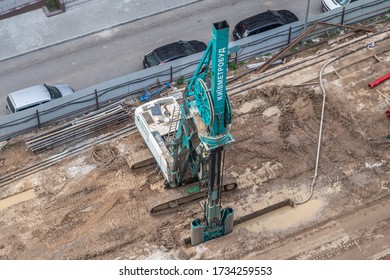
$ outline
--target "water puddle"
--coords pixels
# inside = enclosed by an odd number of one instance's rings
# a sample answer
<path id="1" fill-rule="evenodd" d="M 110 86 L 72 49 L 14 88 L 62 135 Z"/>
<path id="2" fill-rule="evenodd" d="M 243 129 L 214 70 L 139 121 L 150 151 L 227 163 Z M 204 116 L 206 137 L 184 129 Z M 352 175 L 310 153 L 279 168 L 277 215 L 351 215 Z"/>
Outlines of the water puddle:
<path id="1" fill-rule="evenodd" d="M 256 218 L 237 226 L 237 228 L 244 227 L 250 231 L 257 233 L 267 231 L 277 230 L 281 230 L 299 226 L 302 223 L 309 222 L 314 219 L 317 213 L 321 210 L 324 205 L 324 202 L 320 200 L 312 200 L 304 204 L 293 208 L 289 206 L 286 206 L 261 216 Z"/>
<path id="2" fill-rule="evenodd" d="M 36 197 L 35 193 L 33 189 L 31 189 L 17 194 L 0 200 L 0 210 L 11 206 L 16 204 L 22 202 L 29 200 Z"/>

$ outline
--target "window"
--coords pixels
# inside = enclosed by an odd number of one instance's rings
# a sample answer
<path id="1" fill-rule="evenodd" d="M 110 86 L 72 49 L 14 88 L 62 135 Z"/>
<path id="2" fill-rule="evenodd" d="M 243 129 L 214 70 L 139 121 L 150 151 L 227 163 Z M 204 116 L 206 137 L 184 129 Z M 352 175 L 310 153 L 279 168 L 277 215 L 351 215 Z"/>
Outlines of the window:
<path id="1" fill-rule="evenodd" d="M 9 96 L 7 96 L 7 104 L 10 111 L 10 112 L 14 113 L 15 111 L 15 109 L 13 105 L 12 101 L 11 101 Z"/>
<path id="2" fill-rule="evenodd" d="M 48 102 L 49 101 L 43 101 L 45 102 L 38 103 L 31 105 L 29 105 L 29 106 L 18 109 L 17 111 L 21 111 L 29 109 L 37 106 Z"/>
<path id="3" fill-rule="evenodd" d="M 257 34 L 270 30 L 281 26 L 281 24 L 277 23 L 276 24 L 272 24 L 255 30 L 251 32 L 250 32 L 248 36 L 250 36 L 256 34 Z"/>
<path id="4" fill-rule="evenodd" d="M 57 87 L 51 86 L 44 84 L 44 85 L 48 90 L 50 94 L 51 98 L 52 99 L 56 99 L 62 97 L 62 96 L 61 92 L 56 88 Z"/>
<path id="5" fill-rule="evenodd" d="M 341 5 L 345 5 L 351 3 L 351 2 L 355 2 L 358 0 L 336 0 L 336 2 L 337 2 Z"/>
<path id="6" fill-rule="evenodd" d="M 184 53 L 187 55 L 190 55 L 196 53 L 195 49 L 187 42 L 183 42 Z"/>
<path id="7" fill-rule="evenodd" d="M 247 27 L 245 24 L 238 24 L 236 28 L 238 33 L 241 35 L 246 31 Z"/>
<path id="8" fill-rule="evenodd" d="M 149 67 L 157 65 L 160 63 L 159 61 L 154 54 L 154 52 L 150 52 L 152 53 L 148 53 L 145 57 L 145 62 Z"/>

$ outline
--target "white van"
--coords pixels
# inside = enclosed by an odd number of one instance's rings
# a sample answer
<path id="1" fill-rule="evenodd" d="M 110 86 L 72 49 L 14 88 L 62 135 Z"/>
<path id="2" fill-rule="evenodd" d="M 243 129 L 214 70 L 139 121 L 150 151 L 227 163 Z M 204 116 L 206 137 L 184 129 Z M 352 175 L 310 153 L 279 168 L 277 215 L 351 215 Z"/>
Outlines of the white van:
<path id="1" fill-rule="evenodd" d="M 24 89 L 16 91 L 11 93 L 7 95 L 6 105 L 7 113 L 13 113 L 27 109 L 49 102 L 53 100 L 70 94 L 74 92 L 74 91 L 69 85 L 63 84 L 52 86 L 45 84 L 41 84 Z"/>
<path id="2" fill-rule="evenodd" d="M 359 0 L 321 0 L 322 6 L 322 7 L 325 12 L 328 11 L 344 6 L 350 3 L 352 3 L 357 1 Z"/>

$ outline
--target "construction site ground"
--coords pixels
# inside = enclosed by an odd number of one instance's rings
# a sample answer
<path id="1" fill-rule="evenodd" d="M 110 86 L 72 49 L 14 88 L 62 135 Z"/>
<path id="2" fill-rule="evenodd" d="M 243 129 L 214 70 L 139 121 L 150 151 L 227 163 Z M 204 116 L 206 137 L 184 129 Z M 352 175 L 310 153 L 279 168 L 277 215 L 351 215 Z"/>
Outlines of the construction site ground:
<path id="1" fill-rule="evenodd" d="M 287 206 L 238 225 L 231 234 L 194 247 L 182 241 L 190 235 L 190 220 L 203 216 L 198 202 L 179 207 L 175 212 L 152 217 L 147 210 L 145 201 L 164 192 L 162 176 L 156 167 L 133 173 L 126 162 L 127 157 L 145 145 L 139 134 L 126 135 L 95 146 L 28 176 L 0 187 L 0 259 L 382 259 L 390 256 L 390 141 L 387 137 L 390 133 L 390 121 L 384 112 L 390 108 L 390 102 L 375 89 L 390 97 L 390 80 L 373 89 L 367 88 L 370 82 L 390 72 L 390 33 L 387 19 L 374 34 L 358 33 L 338 41 L 326 43 L 289 57 L 285 63 L 272 68 L 262 74 L 251 73 L 228 85 L 235 114 L 231 132 L 236 142 L 226 148 L 225 170 L 237 179 L 238 189 L 223 196 L 223 205 L 233 207 L 236 218 L 289 198 L 297 203 L 296 207 Z M 0 153 L 0 176 L 34 165 L 68 148 L 71 144 L 36 154 L 26 150 L 25 142 L 30 134 L 10 140 Z M 323 96 L 318 80 L 321 68 L 331 59 L 338 57 L 324 69 L 323 75 L 326 99 L 318 173 L 312 198 L 304 204 L 298 204 L 308 199 L 314 175 Z M 117 127 L 112 127 L 104 133 L 113 133 Z M 84 140 L 92 143 L 101 136 Z"/>

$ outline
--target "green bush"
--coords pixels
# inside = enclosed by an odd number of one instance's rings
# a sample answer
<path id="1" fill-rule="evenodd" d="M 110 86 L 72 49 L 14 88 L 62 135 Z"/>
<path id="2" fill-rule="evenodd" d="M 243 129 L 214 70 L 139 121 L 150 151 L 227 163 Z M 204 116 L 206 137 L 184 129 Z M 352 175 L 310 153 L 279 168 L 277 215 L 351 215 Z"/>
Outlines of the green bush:
<path id="1" fill-rule="evenodd" d="M 298 47 L 294 47 L 290 49 L 291 54 L 292 53 L 296 53 L 298 51 Z"/>
<path id="2" fill-rule="evenodd" d="M 305 44 L 305 45 L 310 46 L 314 45 L 314 41 L 311 39 L 310 39 L 306 41 Z"/>
<path id="3" fill-rule="evenodd" d="M 49 11 L 55 11 L 60 9 L 60 7 L 57 1 L 55 0 L 46 0 L 45 3 L 45 4 Z"/>
<path id="4" fill-rule="evenodd" d="M 228 64 L 228 68 L 230 71 L 235 70 L 239 69 L 238 68 L 238 67 L 237 63 L 233 62 L 229 62 Z"/>
<path id="5" fill-rule="evenodd" d="M 183 85 L 184 83 L 184 77 L 182 76 L 180 77 L 179 77 L 176 83 L 178 85 Z"/>

